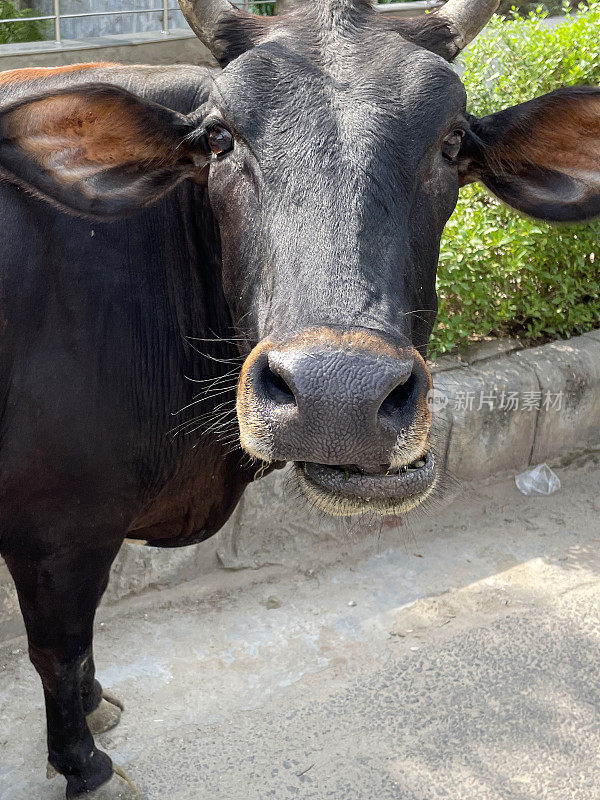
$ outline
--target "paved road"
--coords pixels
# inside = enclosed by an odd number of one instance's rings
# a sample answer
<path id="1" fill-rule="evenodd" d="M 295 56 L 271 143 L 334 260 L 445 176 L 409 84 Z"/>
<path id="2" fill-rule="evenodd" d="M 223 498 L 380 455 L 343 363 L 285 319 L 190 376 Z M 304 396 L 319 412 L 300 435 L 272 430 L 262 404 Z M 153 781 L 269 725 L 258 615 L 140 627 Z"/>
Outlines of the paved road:
<path id="1" fill-rule="evenodd" d="M 448 508 L 407 528 L 340 544 L 339 561 L 319 567 L 319 553 L 311 553 L 306 571 L 273 566 L 259 571 L 224 572 L 219 584 L 186 586 L 150 594 L 102 611 L 96 644 L 102 680 L 128 704 L 119 728 L 101 737 L 102 746 L 133 775 L 149 800 L 346 800 L 596 800 L 600 795 L 600 677 L 600 457 L 591 454 L 557 470 L 563 481 L 562 491 L 549 498 L 520 496 L 510 476 L 470 488 Z M 0 800 L 56 800 L 63 797 L 64 781 L 43 779 L 45 760 L 40 688 L 19 638 L 0 649 Z"/>

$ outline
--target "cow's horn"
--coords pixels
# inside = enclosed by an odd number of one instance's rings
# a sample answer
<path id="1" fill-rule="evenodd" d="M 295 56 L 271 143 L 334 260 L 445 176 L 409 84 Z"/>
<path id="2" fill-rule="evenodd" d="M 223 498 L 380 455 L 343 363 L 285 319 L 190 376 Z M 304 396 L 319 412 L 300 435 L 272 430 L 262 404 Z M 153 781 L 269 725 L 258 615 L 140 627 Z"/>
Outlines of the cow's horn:
<path id="1" fill-rule="evenodd" d="M 260 19 L 249 13 L 241 10 L 226 0 L 179 0 L 180 7 L 188 23 L 196 35 L 223 66 L 246 50 L 253 46 L 255 36 L 259 31 Z"/>
<path id="2" fill-rule="evenodd" d="M 434 15 L 441 17 L 448 22 L 453 36 L 453 43 L 457 51 L 451 55 L 456 55 L 479 34 L 491 18 L 499 5 L 499 0 L 448 0 Z"/>

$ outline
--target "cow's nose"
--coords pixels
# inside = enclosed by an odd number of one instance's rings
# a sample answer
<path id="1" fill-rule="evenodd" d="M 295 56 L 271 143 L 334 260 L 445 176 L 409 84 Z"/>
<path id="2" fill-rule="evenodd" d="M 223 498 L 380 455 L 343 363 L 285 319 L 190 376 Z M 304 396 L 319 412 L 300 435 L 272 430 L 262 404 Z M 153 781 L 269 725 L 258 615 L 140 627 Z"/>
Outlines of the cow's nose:
<path id="1" fill-rule="evenodd" d="M 420 356 L 410 347 L 395 352 L 388 347 L 382 347 L 383 352 L 361 348 L 339 347 L 319 341 L 311 345 L 295 346 L 293 342 L 286 346 L 263 348 L 243 371 L 238 398 L 238 413 L 243 447 L 267 460 L 305 461 L 333 465 L 353 464 L 375 472 L 391 461 L 393 452 L 399 441 L 405 439 L 410 450 L 411 440 L 428 433 L 429 419 L 425 398 L 430 385 L 430 376 Z"/>
<path id="2" fill-rule="evenodd" d="M 353 435 L 354 441 L 348 445 L 355 451 L 362 431 L 390 442 L 396 438 L 415 400 L 416 381 L 413 377 L 414 358 L 390 359 L 340 351 L 315 352 L 311 353 L 291 350 L 285 352 L 271 351 L 259 375 L 260 388 L 273 404 L 272 412 L 278 405 L 288 421 L 294 416 L 299 429 L 308 426 L 309 431 L 303 431 L 304 437 L 328 440 Z M 339 464 L 338 453 L 330 454 Z M 314 451 L 316 442 L 311 442 L 310 447 Z"/>

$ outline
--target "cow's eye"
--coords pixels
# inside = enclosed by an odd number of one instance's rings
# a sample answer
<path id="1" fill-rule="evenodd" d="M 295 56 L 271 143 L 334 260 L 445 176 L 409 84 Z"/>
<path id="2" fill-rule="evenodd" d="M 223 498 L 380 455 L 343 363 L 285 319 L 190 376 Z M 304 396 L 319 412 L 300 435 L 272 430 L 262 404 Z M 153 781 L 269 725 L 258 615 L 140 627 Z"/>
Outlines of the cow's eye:
<path id="1" fill-rule="evenodd" d="M 221 125 L 214 125 L 206 132 L 206 141 L 211 152 L 216 156 L 221 156 L 232 150 L 234 142 L 234 138 L 232 134 L 228 129 Z"/>
<path id="2" fill-rule="evenodd" d="M 457 158 L 462 145 L 462 142 L 466 132 L 461 128 L 453 130 L 451 134 L 447 135 L 442 144 L 442 152 L 445 158 L 454 162 Z"/>

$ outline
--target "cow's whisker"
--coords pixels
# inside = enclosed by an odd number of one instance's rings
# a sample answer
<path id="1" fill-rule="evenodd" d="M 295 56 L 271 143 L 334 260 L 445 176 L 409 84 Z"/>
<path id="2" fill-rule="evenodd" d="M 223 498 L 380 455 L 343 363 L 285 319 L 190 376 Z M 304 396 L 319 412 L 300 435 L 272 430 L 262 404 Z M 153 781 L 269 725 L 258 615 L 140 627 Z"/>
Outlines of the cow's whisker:
<path id="1" fill-rule="evenodd" d="M 232 386 L 227 386 L 211 393 L 207 394 L 206 392 L 200 393 L 194 396 L 194 401 L 197 402 L 204 400 L 212 399 L 222 395 L 226 393 L 235 391 L 237 384 Z"/>
<path id="2" fill-rule="evenodd" d="M 233 392 L 237 386 L 232 386 L 223 389 L 216 393 L 208 396 L 203 394 L 196 395 L 194 399 L 184 406 L 175 412 L 171 412 L 171 416 L 176 416 L 193 406 L 228 392 Z"/>
<path id="3" fill-rule="evenodd" d="M 224 374 L 209 378 L 202 379 L 198 379 L 192 378 L 188 376 L 184 376 L 188 381 L 193 382 L 199 384 L 208 384 L 217 383 L 222 381 L 229 377 L 229 376 L 239 372 L 237 368 L 233 368 Z"/>
<path id="4" fill-rule="evenodd" d="M 189 337 L 185 337 L 188 342 L 190 346 L 195 352 L 204 357 L 208 359 L 217 363 L 223 363 L 227 364 L 236 363 L 241 364 L 244 359 L 244 357 L 240 355 L 229 358 L 221 358 L 213 356 L 200 350 L 196 347 L 189 341 Z"/>
<path id="5" fill-rule="evenodd" d="M 223 406 L 227 405 L 227 403 L 223 403 L 211 411 L 181 423 L 168 431 L 167 435 L 172 434 L 173 439 L 178 433 L 182 432 L 187 428 L 196 425 L 200 426 L 205 424 L 209 424 L 225 416 L 235 412 L 235 408 L 220 410 Z"/>

